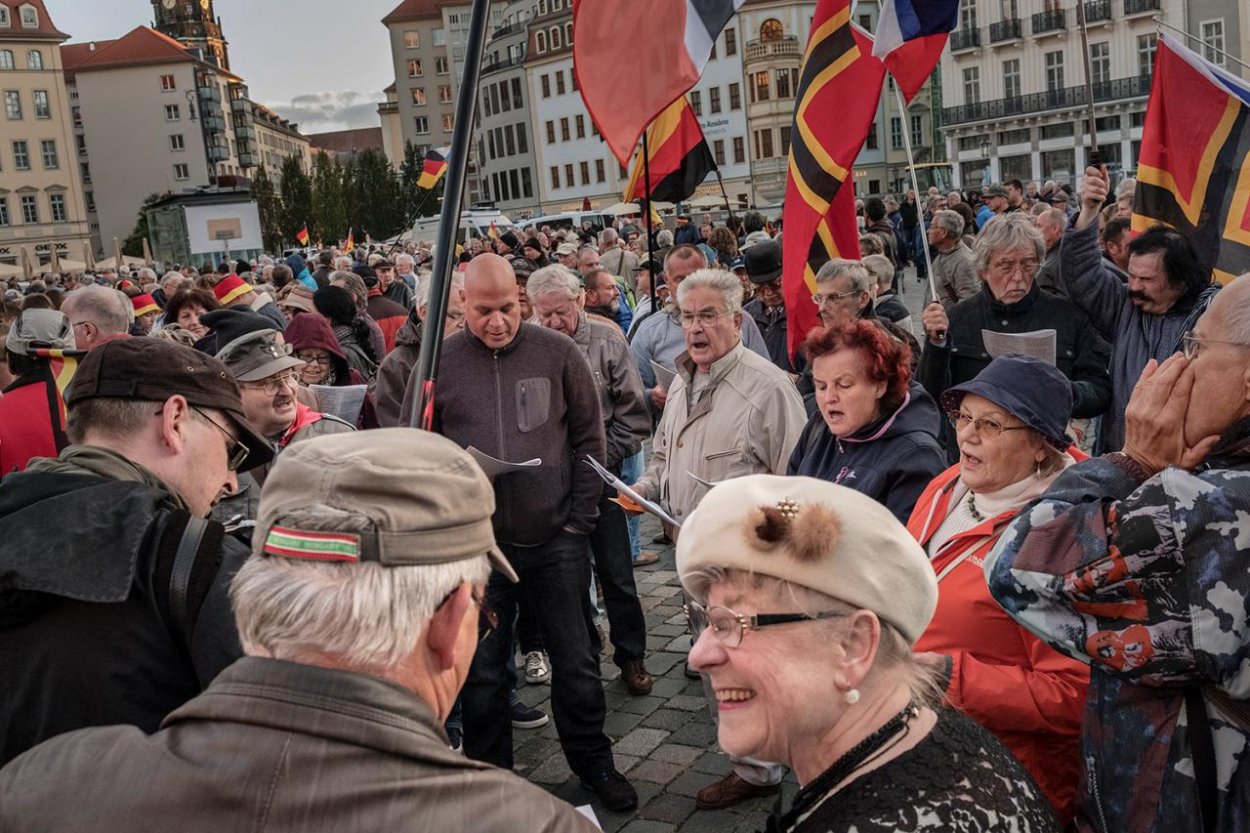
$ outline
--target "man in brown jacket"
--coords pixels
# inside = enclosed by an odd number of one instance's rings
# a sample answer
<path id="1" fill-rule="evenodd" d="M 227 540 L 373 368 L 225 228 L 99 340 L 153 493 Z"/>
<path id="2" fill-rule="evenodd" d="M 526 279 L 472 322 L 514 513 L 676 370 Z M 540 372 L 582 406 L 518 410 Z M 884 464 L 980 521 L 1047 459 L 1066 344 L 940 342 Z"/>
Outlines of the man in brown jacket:
<path id="1" fill-rule="evenodd" d="M 495 543 L 490 520 L 494 502 L 491 486 L 469 455 L 444 438 L 405 428 L 318 438 L 289 448 L 267 479 L 251 557 L 234 578 L 231 594 L 245 656 L 221 673 L 205 693 L 173 712 L 153 736 L 124 725 L 63 734 L 18 758 L 0 774 L 0 828 L 10 833 L 88 829 L 194 833 L 262 829 L 271 833 L 412 830 L 589 833 L 595 828 L 568 805 L 512 774 L 453 753 L 441 727 L 465 679 L 478 642 L 479 616 L 492 623 L 481 597 L 491 568 L 515 581 L 515 574 Z"/>

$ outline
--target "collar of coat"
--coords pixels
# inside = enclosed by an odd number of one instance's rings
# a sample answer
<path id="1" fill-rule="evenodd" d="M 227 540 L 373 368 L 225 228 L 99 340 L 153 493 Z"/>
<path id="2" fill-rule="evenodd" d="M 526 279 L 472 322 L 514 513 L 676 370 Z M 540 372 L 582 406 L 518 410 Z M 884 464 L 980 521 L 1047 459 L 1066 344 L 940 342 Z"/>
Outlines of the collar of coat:
<path id="1" fill-rule="evenodd" d="M 982 290 L 982 296 L 992 312 L 996 315 L 1016 316 L 1027 314 L 1035 303 L 1040 294 L 1041 290 L 1035 280 L 1024 298 L 1012 304 L 1006 304 L 997 300 L 991 292 L 988 282 L 983 283 Z"/>
<path id="2" fill-rule="evenodd" d="M 716 385 L 740 360 L 745 349 L 740 338 L 736 345 L 724 356 L 713 363 L 709 369 L 710 381 L 709 388 Z M 688 386 L 692 385 L 694 377 L 698 370 L 694 361 L 687 352 L 682 352 L 675 361 L 676 370 Z"/>

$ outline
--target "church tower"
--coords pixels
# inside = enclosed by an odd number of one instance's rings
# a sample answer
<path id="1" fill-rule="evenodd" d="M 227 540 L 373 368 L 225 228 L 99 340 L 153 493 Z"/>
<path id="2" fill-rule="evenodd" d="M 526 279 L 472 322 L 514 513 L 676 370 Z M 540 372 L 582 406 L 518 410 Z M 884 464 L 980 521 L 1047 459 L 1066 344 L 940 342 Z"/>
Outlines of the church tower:
<path id="1" fill-rule="evenodd" d="M 189 48 L 201 50 L 203 58 L 210 63 L 215 63 L 221 68 L 229 72 L 228 45 L 223 35 L 219 20 L 215 17 L 212 0 L 152 0 L 155 17 L 155 28 L 162 33 L 177 40 Z"/>

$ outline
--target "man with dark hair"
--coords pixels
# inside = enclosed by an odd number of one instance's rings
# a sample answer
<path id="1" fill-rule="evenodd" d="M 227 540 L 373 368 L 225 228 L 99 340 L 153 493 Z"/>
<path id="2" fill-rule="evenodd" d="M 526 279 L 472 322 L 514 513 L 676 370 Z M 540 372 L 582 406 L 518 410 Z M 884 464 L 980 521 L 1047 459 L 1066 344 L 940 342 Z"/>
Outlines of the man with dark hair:
<path id="1" fill-rule="evenodd" d="M 1024 194 L 1024 188 L 1022 182 L 1016 178 L 1006 180 L 1003 184 L 1007 192 L 1007 212 L 1021 211 Z"/>
<path id="2" fill-rule="evenodd" d="M 883 244 L 885 256 L 889 258 L 894 265 L 896 269 L 900 268 L 900 260 L 897 249 L 894 228 L 888 219 L 886 205 L 880 197 L 870 197 L 864 201 L 865 218 L 867 223 L 863 233 L 875 235 Z"/>
<path id="3" fill-rule="evenodd" d="M 316 284 L 316 288 L 323 288 L 329 285 L 330 277 L 334 271 L 333 264 L 333 254 L 329 251 L 322 251 L 317 258 L 317 267 L 311 275 Z"/>
<path id="4" fill-rule="evenodd" d="M 1112 404 L 1102 423 L 1102 450 L 1120 450 L 1124 441 L 1124 411 L 1135 385 L 1150 360 L 1163 361 L 1181 349 L 1183 335 L 1191 330 L 1220 287 L 1212 282 L 1210 269 L 1202 264 L 1190 241 L 1175 231 L 1158 225 L 1149 229 L 1129 244 L 1127 284 L 1116 275 L 1098 249 L 1098 218 L 1110 190 L 1105 173 L 1098 168 L 1088 167 L 1082 182 L 1082 209 L 1074 224 L 1065 234 L 1060 253 L 1061 274 L 1070 295 L 1086 310 L 1099 333 L 1112 344 L 1111 374 L 1113 387 Z"/>
<path id="5" fill-rule="evenodd" d="M 1100 233 L 1100 240 L 1103 250 L 1104 264 L 1123 282 L 1127 282 L 1130 253 L 1129 245 L 1133 241 L 1130 219 L 1121 217 L 1115 217 L 1105 223 Z"/>

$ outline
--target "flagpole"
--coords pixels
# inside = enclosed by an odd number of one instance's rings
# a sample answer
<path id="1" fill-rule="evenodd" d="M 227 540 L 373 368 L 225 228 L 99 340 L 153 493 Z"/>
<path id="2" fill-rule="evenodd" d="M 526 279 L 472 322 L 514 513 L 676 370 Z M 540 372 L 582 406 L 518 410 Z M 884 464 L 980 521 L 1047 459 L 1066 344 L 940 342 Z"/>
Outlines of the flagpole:
<path id="1" fill-rule="evenodd" d="M 1184 30 L 1166 23 L 1160 18 L 1156 16 L 1154 20 L 1157 25 L 1160 29 L 1167 29 L 1177 33 L 1189 40 L 1199 44 L 1205 49 L 1221 56 L 1225 59 L 1233 62 L 1245 69 L 1250 70 L 1250 64 L 1240 60 L 1234 56 L 1223 50 L 1214 47 L 1206 43 L 1199 37 L 1191 34 Z"/>
<path id="2" fill-rule="evenodd" d="M 728 213 L 728 220 L 729 226 L 737 235 L 737 230 L 735 226 L 733 211 L 726 192 L 721 173 L 718 167 L 715 171 L 723 198 L 725 202 Z"/>
<path id="3" fill-rule="evenodd" d="M 647 229 L 648 251 L 648 259 L 655 267 L 653 217 L 654 208 L 652 204 L 649 168 L 649 153 L 647 137 L 647 130 L 643 130 L 642 146 L 644 189 L 646 204 L 645 218 Z M 659 309 L 657 301 L 657 285 L 659 274 L 663 272 L 662 265 L 659 271 L 651 270 L 650 283 L 651 314 L 656 313 Z"/>
<path id="4" fill-rule="evenodd" d="M 900 118 L 903 127 L 902 131 L 910 176 L 917 203 L 918 221 L 923 231 L 923 210 L 920 201 L 922 197 L 915 168 L 915 162 L 910 137 L 910 131 L 907 116 L 906 103 L 902 94 L 900 85 L 896 82 L 893 86 L 900 112 Z M 938 300 L 936 288 L 933 263 L 927 240 L 921 246 L 927 269 L 928 279 L 932 300 Z"/>
<path id="5" fill-rule="evenodd" d="M 1092 80 L 1091 61 L 1089 51 L 1088 33 L 1084 5 L 1084 0 L 1079 0 L 1076 4 L 1076 12 L 1079 27 L 1085 77 L 1084 82 L 1087 100 L 1088 118 L 1089 157 L 1086 166 L 1101 167 L 1102 160 L 1097 138 L 1095 107 Z"/>
<path id="6" fill-rule="evenodd" d="M 455 241 L 460 219 L 483 51 L 489 15 L 490 0 L 473 0 L 466 45 L 464 68 L 457 97 L 455 123 L 445 177 L 444 191 L 426 319 L 432 325 L 425 328 L 418 360 L 416 382 L 418 407 L 414 408 L 411 418 L 411 426 L 432 430 L 434 411 L 434 389 L 442 345 L 451 274 L 455 259 Z"/>

